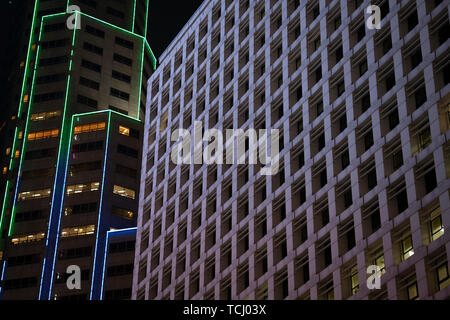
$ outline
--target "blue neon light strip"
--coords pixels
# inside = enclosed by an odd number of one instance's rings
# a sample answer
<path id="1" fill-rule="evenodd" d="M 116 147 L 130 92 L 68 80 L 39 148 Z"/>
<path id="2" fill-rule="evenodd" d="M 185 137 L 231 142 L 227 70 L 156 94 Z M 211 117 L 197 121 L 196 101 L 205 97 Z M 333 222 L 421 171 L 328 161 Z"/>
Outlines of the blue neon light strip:
<path id="1" fill-rule="evenodd" d="M 94 300 L 100 299 L 101 292 L 97 292 L 95 284 L 97 277 L 97 255 L 99 244 L 99 236 L 101 227 L 103 203 L 104 201 L 103 196 L 104 194 L 106 174 L 107 164 L 107 159 L 109 147 L 109 142 L 111 123 L 111 112 L 108 112 L 108 120 L 106 144 L 105 149 L 105 153 L 103 165 L 103 171 L 101 192 L 99 209 L 96 234 L 96 239 L 94 255 L 93 266 L 92 279 L 90 293 L 90 300 L 96 299 Z M 102 241 L 103 245 L 106 244 Z"/>
<path id="2" fill-rule="evenodd" d="M 111 230 L 107 231 L 106 240 L 105 250 L 104 250 L 102 279 L 101 284 L 101 295 L 100 300 L 104 300 L 104 291 L 105 277 L 106 269 L 107 253 L 109 245 L 109 237 L 112 236 L 112 237 L 132 234 L 136 235 L 137 231 L 137 227 L 133 227 L 135 228 L 120 229 L 116 230 Z"/>

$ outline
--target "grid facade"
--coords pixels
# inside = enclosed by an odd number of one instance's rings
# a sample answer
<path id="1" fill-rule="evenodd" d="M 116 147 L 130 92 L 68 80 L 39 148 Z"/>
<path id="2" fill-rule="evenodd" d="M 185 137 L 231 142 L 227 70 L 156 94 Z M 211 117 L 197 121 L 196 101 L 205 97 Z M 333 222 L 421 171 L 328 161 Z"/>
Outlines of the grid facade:
<path id="1" fill-rule="evenodd" d="M 448 264 L 450 249 L 448 229 L 450 225 L 449 87 L 449 1 L 375 1 L 381 10 L 381 30 L 369 30 L 366 26 L 368 1 L 341 0 L 301 1 L 243 1 L 205 1 L 160 59 L 160 66 L 149 80 L 133 290 L 133 299 L 402 299 L 448 298 L 450 294 Z M 175 165 L 170 158 L 176 143 L 170 140 L 173 131 L 182 127 L 193 133 L 194 121 L 202 121 L 205 128 L 280 129 L 280 171 L 272 176 L 261 176 L 259 165 Z M 377 265 L 381 270 L 381 289 L 369 290 L 366 285 L 368 265 Z"/>

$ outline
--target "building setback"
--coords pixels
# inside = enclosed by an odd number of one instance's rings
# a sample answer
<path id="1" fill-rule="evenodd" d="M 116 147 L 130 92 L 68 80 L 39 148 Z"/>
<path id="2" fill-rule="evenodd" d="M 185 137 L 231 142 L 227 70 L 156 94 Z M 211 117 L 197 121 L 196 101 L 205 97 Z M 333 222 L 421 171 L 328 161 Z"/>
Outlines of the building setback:
<path id="1" fill-rule="evenodd" d="M 160 58 L 160 66 L 149 79 L 133 289 L 133 299 L 444 299 L 450 297 L 449 274 L 450 183 L 449 60 L 449 1 L 343 0 L 298 1 L 250 0 L 205 1 Z M 260 165 L 215 164 L 175 165 L 170 157 L 177 144 L 170 139 L 176 129 L 185 128 L 193 135 L 195 121 L 202 121 L 205 129 L 280 129 L 280 171 L 272 176 L 261 176 Z M 365 10 L 372 3 L 381 9 L 381 29 L 367 29 Z M 366 283 L 369 265 L 377 265 L 382 273 L 380 290 L 368 290 Z"/>
<path id="2" fill-rule="evenodd" d="M 124 237 L 109 237 L 109 231 L 121 236 L 118 230 L 135 228 L 137 219 L 141 150 L 146 93 L 145 81 L 156 67 L 156 60 L 146 40 L 148 1 L 69 1 L 63 0 L 34 1 L 28 56 L 24 66 L 24 82 L 17 114 L 18 118 L 8 171 L 8 180 L 1 213 L 1 299 L 75 299 L 130 298 L 133 255 L 132 234 Z M 70 290 L 66 284 L 68 266 L 77 265 L 81 271 L 81 290 Z M 107 256 L 107 252 L 123 252 L 121 261 Z M 82 12 L 66 13 L 66 9 L 76 4 Z M 80 28 L 68 28 L 67 20 L 74 25 Z M 111 248 L 113 238 L 116 243 L 116 249 Z"/>

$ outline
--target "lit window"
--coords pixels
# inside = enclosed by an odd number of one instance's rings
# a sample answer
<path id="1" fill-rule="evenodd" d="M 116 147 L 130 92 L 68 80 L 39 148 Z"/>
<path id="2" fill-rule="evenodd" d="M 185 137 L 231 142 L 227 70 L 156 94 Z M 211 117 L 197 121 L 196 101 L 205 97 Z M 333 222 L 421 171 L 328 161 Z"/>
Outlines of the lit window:
<path id="1" fill-rule="evenodd" d="M 440 208 L 436 208 L 431 214 L 430 217 L 430 221 L 431 237 L 432 241 L 436 240 L 444 234 L 444 227 L 443 227 L 441 215 Z"/>
<path id="2" fill-rule="evenodd" d="M 48 189 L 38 190 L 33 191 L 23 192 L 19 194 L 19 201 L 23 201 L 27 200 L 38 199 L 46 198 L 50 197 L 51 191 L 51 190 L 49 187 Z"/>
<path id="3" fill-rule="evenodd" d="M 4 176 L 7 172 L 8 168 L 6 167 L 5 168 L 4 166 L 3 171 Z"/>
<path id="4" fill-rule="evenodd" d="M 437 268 L 436 273 L 437 271 L 437 278 L 438 282 L 439 290 L 441 290 L 448 286 L 450 283 L 450 276 L 449 274 L 447 262 L 444 263 L 444 264 Z"/>
<path id="5" fill-rule="evenodd" d="M 375 265 L 379 267 L 381 275 L 385 273 L 386 272 L 385 268 L 384 255 L 382 254 L 376 258 L 374 262 Z"/>
<path id="6" fill-rule="evenodd" d="M 61 111 L 59 110 L 57 111 L 48 112 L 38 113 L 32 114 L 30 118 L 32 122 L 33 121 L 41 121 L 56 117 L 60 116 L 61 115 Z"/>
<path id="7" fill-rule="evenodd" d="M 126 197 L 131 199 L 135 199 L 135 191 L 130 189 L 125 188 L 117 185 L 114 185 L 113 193 L 120 196 Z"/>
<path id="8" fill-rule="evenodd" d="M 20 154 L 20 150 L 16 150 L 15 155 L 16 160 L 18 157 L 19 159 Z"/>
<path id="9" fill-rule="evenodd" d="M 55 129 L 53 130 L 49 130 L 36 132 L 28 134 L 28 140 L 32 141 L 36 140 L 40 140 L 58 137 L 59 133 L 59 129 Z"/>
<path id="10" fill-rule="evenodd" d="M 352 295 L 356 294 L 359 290 L 358 272 L 356 264 L 351 270 L 351 283 Z"/>
<path id="11" fill-rule="evenodd" d="M 21 140 L 23 137 L 23 131 L 20 131 L 18 135 L 18 139 Z"/>
<path id="12" fill-rule="evenodd" d="M 23 102 L 26 103 L 29 101 L 29 96 L 27 93 L 24 97 Z"/>
<path id="13" fill-rule="evenodd" d="M 99 189 L 99 182 L 92 182 L 94 183 L 82 184 L 81 184 L 69 186 L 67 188 L 66 194 L 69 195 L 82 193 L 87 192 L 98 191 Z"/>
<path id="14" fill-rule="evenodd" d="M 35 42 L 32 46 L 32 51 L 35 51 L 36 50 L 36 46 Z"/>
<path id="15" fill-rule="evenodd" d="M 100 131 L 105 130 L 106 126 L 106 124 L 105 122 L 101 122 L 99 123 L 94 123 L 78 126 L 77 125 L 74 129 L 74 134 L 86 133 L 89 132 Z"/>
<path id="16" fill-rule="evenodd" d="M 25 62 L 23 61 L 21 61 L 20 66 L 20 68 L 23 68 L 25 64 Z"/>
<path id="17" fill-rule="evenodd" d="M 87 225 L 89 226 L 74 227 L 68 228 L 64 228 L 61 233 L 61 237 L 65 238 L 70 237 L 72 237 L 81 236 L 94 234 L 95 229 L 95 225 Z"/>
<path id="18" fill-rule="evenodd" d="M 124 209 L 117 207 L 113 207 L 112 209 L 112 213 L 115 215 L 119 216 L 128 220 L 132 220 L 134 215 L 135 214 L 131 211 L 126 209 Z"/>
<path id="19" fill-rule="evenodd" d="M 412 236 L 410 235 L 408 236 L 403 238 L 401 242 L 402 250 L 402 256 L 403 260 L 406 260 L 414 254 L 413 246 L 412 245 Z"/>
<path id="20" fill-rule="evenodd" d="M 130 129 L 126 127 L 120 125 L 119 128 L 119 133 L 123 135 L 129 136 L 130 134 Z"/>
<path id="21" fill-rule="evenodd" d="M 408 299 L 411 300 L 417 300 L 418 298 L 418 291 L 417 284 L 415 281 L 414 283 L 407 287 Z"/>
<path id="22" fill-rule="evenodd" d="M 10 155 L 11 151 L 11 148 L 10 147 L 6 149 L 5 153 L 6 155 Z"/>
<path id="23" fill-rule="evenodd" d="M 37 233 L 39 234 L 35 234 L 20 236 L 14 238 L 10 241 L 15 245 L 19 245 L 18 244 L 33 242 L 40 241 L 45 238 L 45 233 Z"/>

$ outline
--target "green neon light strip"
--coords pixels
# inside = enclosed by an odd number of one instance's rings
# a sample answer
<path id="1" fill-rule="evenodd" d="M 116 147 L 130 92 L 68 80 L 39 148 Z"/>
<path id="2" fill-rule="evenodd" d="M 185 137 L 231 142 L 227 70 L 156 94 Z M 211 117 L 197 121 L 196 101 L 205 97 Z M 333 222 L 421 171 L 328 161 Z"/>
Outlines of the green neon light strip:
<path id="1" fill-rule="evenodd" d="M 144 39 L 142 42 L 141 61 L 141 68 L 140 72 L 141 76 L 139 78 L 139 82 L 138 101 L 137 109 L 136 113 L 138 119 L 139 118 L 140 112 L 141 99 L 142 89 L 142 82 L 144 66 L 144 56 L 145 48 L 144 41 L 145 43 Z"/>
<path id="2" fill-rule="evenodd" d="M 146 7 L 145 14 L 145 18 L 144 35 L 143 35 L 146 39 L 147 35 L 148 20 L 149 8 L 149 0 L 146 0 Z"/>
<path id="3" fill-rule="evenodd" d="M 136 11 L 136 0 L 134 0 L 133 9 L 133 14 L 132 21 L 131 32 L 135 33 L 134 32 L 135 25 Z"/>
<path id="4" fill-rule="evenodd" d="M 18 192 L 19 179 L 23 164 L 26 151 L 28 133 L 32 106 L 35 86 L 36 71 L 38 68 L 38 64 L 41 48 L 38 44 L 37 49 L 36 57 L 34 65 L 34 71 L 32 85 L 30 94 L 29 99 L 29 105 L 24 133 L 23 134 L 23 142 L 18 171 L 18 177 L 16 181 L 16 186 L 13 205 L 10 222 L 9 231 L 8 235 L 12 236 L 13 232 L 16 212 L 17 206 L 16 204 Z M 44 20 L 58 15 L 49 15 L 41 17 L 41 22 L 39 36 L 39 41 L 41 41 L 43 32 Z"/>
<path id="5" fill-rule="evenodd" d="M 6 184 L 6 196 L 4 198 L 2 209 L 2 213 L 4 213 L 6 209 L 6 204 L 7 206 L 9 192 L 8 192 L 10 185 L 10 181 L 8 180 Z M 0 234 L 4 233 L 3 232 L 4 214 L 2 214 L 0 220 Z"/>
<path id="6" fill-rule="evenodd" d="M 23 107 L 23 101 L 25 93 L 25 89 L 27 86 L 27 80 L 30 69 L 30 63 L 31 57 L 32 45 L 34 41 L 34 31 L 37 15 L 37 9 L 39 5 L 39 0 L 35 0 L 33 12 L 33 18 L 30 31 L 30 36 L 28 46 L 27 56 L 25 64 L 22 86 L 17 117 L 19 119 L 21 115 Z M 3 227 L 6 211 L 7 204 L 9 199 L 9 185 L 12 183 L 8 179 L 6 186 L 0 221 L 0 231 L 3 231 Z M 12 155 L 15 155 L 15 148 L 17 144 L 18 136 L 18 126 L 16 126 L 13 143 Z M 14 165 L 15 158 L 13 156 L 10 160 L 9 169 L 11 171 Z M 23 137 L 24 141 L 25 139 L 24 135 Z M 30 97 L 29 100 L 30 103 Z"/>
<path id="7" fill-rule="evenodd" d="M 74 115 L 76 118 L 85 116 L 96 115 L 110 112 L 110 113 L 126 118 L 137 122 L 141 122 L 141 120 L 118 112 L 110 109 L 106 109 L 104 110 L 94 111 L 85 113 L 77 114 Z"/>

